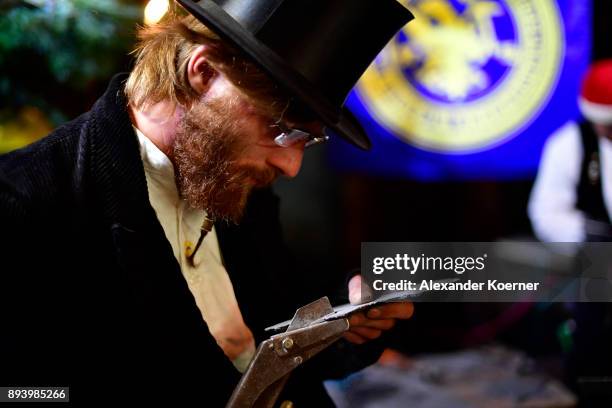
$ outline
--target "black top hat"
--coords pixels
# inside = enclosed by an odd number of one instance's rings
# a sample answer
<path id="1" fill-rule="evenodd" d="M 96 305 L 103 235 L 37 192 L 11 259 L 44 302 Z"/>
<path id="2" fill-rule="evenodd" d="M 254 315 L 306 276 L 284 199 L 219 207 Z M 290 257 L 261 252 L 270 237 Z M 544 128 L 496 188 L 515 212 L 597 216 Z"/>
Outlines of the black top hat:
<path id="1" fill-rule="evenodd" d="M 343 105 L 348 93 L 379 52 L 399 29 L 413 18 L 412 14 L 395 0 L 203 0 L 196 2 L 189 0 L 177 0 L 191 14 L 227 41 L 236 46 L 259 65 L 277 82 L 319 116 L 324 123 L 352 143 L 363 149 L 369 149 L 371 144 L 363 129 L 354 117 Z"/>

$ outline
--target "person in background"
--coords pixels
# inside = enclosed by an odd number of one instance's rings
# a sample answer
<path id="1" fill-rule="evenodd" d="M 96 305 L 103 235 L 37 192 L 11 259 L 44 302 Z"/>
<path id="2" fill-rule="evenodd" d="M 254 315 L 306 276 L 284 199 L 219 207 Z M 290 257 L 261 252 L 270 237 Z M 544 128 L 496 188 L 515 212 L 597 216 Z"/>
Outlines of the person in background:
<path id="1" fill-rule="evenodd" d="M 596 62 L 590 67 L 583 81 L 579 103 L 580 110 L 586 121 L 578 123 L 572 121 L 566 124 L 550 137 L 544 148 L 540 165 L 535 183 L 529 199 L 528 212 L 536 236 L 542 241 L 559 242 L 579 242 L 599 240 L 608 240 L 612 238 L 610 226 L 612 215 L 612 59 Z"/>
<path id="2" fill-rule="evenodd" d="M 597 61 L 589 68 L 583 80 L 579 102 L 580 110 L 585 119 L 582 123 L 569 122 L 551 136 L 545 145 L 537 177 L 528 203 L 528 212 L 536 236 L 544 242 L 591 242 L 612 241 L 612 59 Z M 612 407 L 612 303 L 580 302 L 567 305 L 573 318 L 573 344 L 567 360 L 566 373 L 568 383 L 578 395 L 580 407 Z"/>

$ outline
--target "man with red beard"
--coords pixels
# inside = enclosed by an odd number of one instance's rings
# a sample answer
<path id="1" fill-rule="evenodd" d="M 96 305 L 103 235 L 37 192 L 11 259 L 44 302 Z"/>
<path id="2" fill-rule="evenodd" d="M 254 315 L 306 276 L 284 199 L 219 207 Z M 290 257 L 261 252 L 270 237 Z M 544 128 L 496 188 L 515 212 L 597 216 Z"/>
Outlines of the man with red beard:
<path id="1" fill-rule="evenodd" d="M 329 293 L 301 293 L 299 282 L 309 278 L 297 273 L 281 239 L 277 200 L 268 187 L 279 176 L 293 177 L 299 172 L 305 147 L 327 140 L 326 127 L 362 149 L 370 146 L 363 129 L 342 105 L 347 93 L 379 50 L 412 16 L 394 0 L 358 1 L 241 0 L 229 2 L 179 0 L 191 15 L 187 17 L 169 16 L 163 23 L 142 29 L 132 73 L 114 77 L 105 94 L 88 113 L 63 126 L 39 142 L 0 158 L 0 195 L 4 260 L 0 280 L 0 314 L 5 329 L 0 336 L 0 385 L 39 386 L 71 386 L 71 401 L 113 400 L 177 400 L 213 406 L 223 405 L 253 356 L 256 344 L 267 337 L 263 328 L 290 317 L 297 307 Z M 412 314 L 411 303 L 385 305 L 350 317 L 351 330 L 328 350 L 295 371 L 281 398 L 300 406 L 324 406 L 332 404 L 322 385 L 323 379 L 343 376 L 374 362 L 382 350 L 381 333 Z M 350 279 L 348 297 L 355 302 L 360 300 L 360 276 Z M 379 25 L 363 30 L 367 21 L 377 21 Z"/>

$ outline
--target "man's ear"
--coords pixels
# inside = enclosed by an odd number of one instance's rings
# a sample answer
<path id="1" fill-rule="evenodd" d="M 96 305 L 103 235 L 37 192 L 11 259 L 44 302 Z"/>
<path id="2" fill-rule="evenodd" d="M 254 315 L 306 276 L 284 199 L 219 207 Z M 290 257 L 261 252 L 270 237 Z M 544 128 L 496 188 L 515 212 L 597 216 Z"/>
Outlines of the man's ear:
<path id="1" fill-rule="evenodd" d="M 206 46 L 203 45 L 196 48 L 193 52 L 188 62 L 187 71 L 188 80 L 192 88 L 200 95 L 201 95 L 207 91 L 210 85 L 212 79 L 216 73 L 215 69 L 210 66 L 205 56 L 206 52 Z"/>

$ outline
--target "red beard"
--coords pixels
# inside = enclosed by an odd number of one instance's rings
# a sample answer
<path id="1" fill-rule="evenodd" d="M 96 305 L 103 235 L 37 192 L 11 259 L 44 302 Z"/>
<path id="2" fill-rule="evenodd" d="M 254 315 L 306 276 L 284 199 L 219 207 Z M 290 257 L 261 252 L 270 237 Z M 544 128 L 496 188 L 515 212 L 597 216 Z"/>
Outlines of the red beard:
<path id="1" fill-rule="evenodd" d="M 237 114 L 239 101 L 225 98 L 198 103 L 186 112 L 177 130 L 173 148 L 173 156 L 176 173 L 177 183 L 181 197 L 193 208 L 205 210 L 209 216 L 216 220 L 224 220 L 238 223 L 242 218 L 248 197 L 254 187 L 261 187 L 269 185 L 275 180 L 278 174 L 271 168 L 258 168 L 254 166 L 240 165 L 235 162 L 248 145 L 241 137 Z"/>

